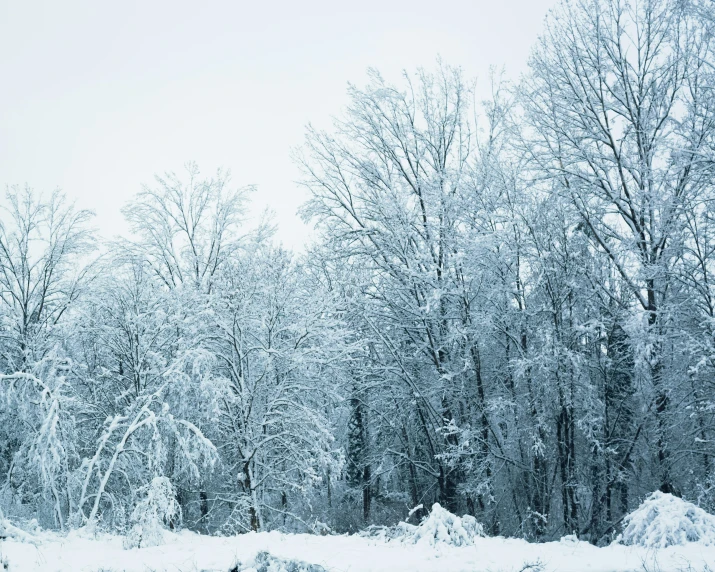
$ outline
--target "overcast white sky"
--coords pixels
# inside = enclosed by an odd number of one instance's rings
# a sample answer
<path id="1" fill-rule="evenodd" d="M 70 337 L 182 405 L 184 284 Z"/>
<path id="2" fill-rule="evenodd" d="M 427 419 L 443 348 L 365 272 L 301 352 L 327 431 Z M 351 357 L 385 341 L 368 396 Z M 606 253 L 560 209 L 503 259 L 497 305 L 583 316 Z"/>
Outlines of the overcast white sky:
<path id="1" fill-rule="evenodd" d="M 96 223 L 105 237 L 125 231 L 119 208 L 159 171 L 180 170 L 186 161 L 195 160 L 206 175 L 221 166 L 231 169 L 235 186 L 256 184 L 255 210 L 270 206 L 276 213 L 280 239 L 287 246 L 301 246 L 311 233 L 294 213 L 307 196 L 295 183 L 298 173 L 290 158 L 290 149 L 300 144 L 308 121 L 322 127 L 346 105 L 346 82 L 363 84 L 367 67 L 378 67 L 388 79 L 397 79 L 400 70 L 432 65 L 437 55 L 484 81 L 490 65 L 504 66 L 512 78 L 523 72 L 530 49 L 554 0 L 401 0 L 234 2 L 138 1 L 105 2 L 0 0 L 0 185 L 25 183 L 44 193 L 59 187 L 80 206 L 97 212 Z"/>

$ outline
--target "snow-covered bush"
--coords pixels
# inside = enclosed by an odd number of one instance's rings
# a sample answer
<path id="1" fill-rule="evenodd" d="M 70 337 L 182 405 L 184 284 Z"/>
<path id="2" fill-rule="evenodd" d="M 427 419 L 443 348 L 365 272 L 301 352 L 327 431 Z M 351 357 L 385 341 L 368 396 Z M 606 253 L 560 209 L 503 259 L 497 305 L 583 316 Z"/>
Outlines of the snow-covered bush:
<path id="1" fill-rule="evenodd" d="M 34 535 L 27 532 L 26 531 L 11 524 L 9 520 L 3 518 L 1 511 L 0 514 L 0 540 L 11 538 L 19 542 L 24 542 L 33 544 L 37 544 L 37 539 Z"/>
<path id="2" fill-rule="evenodd" d="M 156 546 L 163 543 L 164 532 L 167 524 L 180 517 L 180 507 L 176 501 L 174 488 L 167 477 L 155 477 L 151 482 L 139 491 L 146 495 L 136 505 L 131 516 L 133 525 L 125 540 L 125 548 Z"/>
<path id="3" fill-rule="evenodd" d="M 482 524 L 477 521 L 473 516 L 469 515 L 463 515 L 461 518 L 461 523 L 463 528 L 467 534 L 472 540 L 477 537 L 482 537 L 486 536 Z"/>
<path id="4" fill-rule="evenodd" d="M 578 544 L 579 542 L 578 536 L 575 534 L 571 534 L 562 537 L 559 542 L 562 544 L 570 546 L 574 546 Z"/>
<path id="5" fill-rule="evenodd" d="M 70 365 L 53 351 L 49 356 L 33 365 L 31 372 L 18 372 L 8 375 L 0 374 L 0 436 L 9 437 L 19 446 L 10 457 L 14 460 L 4 480 L 14 490 L 37 499 L 35 516 L 41 519 L 44 525 L 65 527 L 65 516 L 63 506 L 67 501 L 71 466 L 77 459 L 73 438 L 75 430 L 74 419 L 70 413 L 72 400 L 71 393 L 65 374 Z"/>
<path id="6" fill-rule="evenodd" d="M 400 522 L 396 525 L 392 526 L 385 526 L 373 525 L 359 532 L 359 536 L 366 537 L 386 542 L 394 540 L 397 541 L 402 541 L 406 538 L 411 538 L 414 534 L 417 526 L 404 522 Z"/>
<path id="7" fill-rule="evenodd" d="M 425 543 L 431 545 L 446 544 L 456 546 L 464 546 L 473 545 L 475 537 L 484 536 L 483 526 L 473 517 L 466 514 L 461 518 L 442 508 L 440 504 L 435 503 L 428 517 L 424 519 L 414 531 L 411 537 L 405 539 L 415 543 Z"/>
<path id="8" fill-rule="evenodd" d="M 618 540 L 623 544 L 643 546 L 653 548 L 662 548 L 673 545 L 683 545 L 690 542 L 695 542 L 707 545 L 715 545 L 715 517 L 693 504 L 670 494 L 655 491 L 638 508 L 624 518 L 624 530 Z"/>
<path id="9" fill-rule="evenodd" d="M 307 563 L 302 561 L 285 559 L 274 556 L 267 552 L 262 551 L 249 561 L 237 563 L 229 572 L 326 572 L 325 568 L 319 565 Z"/>
<path id="10" fill-rule="evenodd" d="M 455 546 L 465 546 L 474 545 L 474 538 L 486 536 L 482 526 L 473 516 L 465 515 L 461 518 L 442 508 L 440 504 L 435 503 L 429 515 L 417 526 L 404 522 L 392 527 L 372 527 L 363 533 L 363 535 L 386 541 L 396 541 L 408 544 L 426 544 L 433 546 L 440 544 L 445 544 Z"/>

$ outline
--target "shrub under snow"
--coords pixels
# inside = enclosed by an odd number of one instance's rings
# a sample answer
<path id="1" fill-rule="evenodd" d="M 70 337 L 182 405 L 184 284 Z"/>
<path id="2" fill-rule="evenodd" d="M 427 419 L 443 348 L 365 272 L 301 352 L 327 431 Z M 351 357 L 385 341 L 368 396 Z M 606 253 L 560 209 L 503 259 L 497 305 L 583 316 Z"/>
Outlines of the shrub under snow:
<path id="1" fill-rule="evenodd" d="M 486 536 L 482 526 L 473 516 L 465 515 L 461 518 L 442 508 L 440 504 L 435 503 L 429 515 L 417 526 L 402 522 L 392 528 L 374 528 L 368 531 L 367 535 L 386 541 L 392 540 L 409 544 L 426 544 L 432 546 L 443 544 L 454 546 L 469 546 L 474 544 L 474 538 Z"/>
<path id="2" fill-rule="evenodd" d="M 445 544 L 456 546 L 462 546 L 473 545 L 476 537 L 484 536 L 483 526 L 473 517 L 466 514 L 461 518 L 447 511 L 435 502 L 428 517 L 424 519 L 414 531 L 410 540 L 415 543 L 425 543 L 430 545 Z"/>
<path id="3" fill-rule="evenodd" d="M 692 542 L 696 542 L 705 545 L 715 545 L 715 517 L 693 504 L 670 494 L 655 491 L 638 508 L 624 518 L 624 531 L 620 537 L 620 542 L 627 545 L 635 545 L 653 548 L 662 548 L 673 545 L 682 545 Z"/>
<path id="4" fill-rule="evenodd" d="M 150 483 L 140 490 L 146 495 L 135 507 L 131 516 L 133 525 L 125 540 L 125 548 L 156 546 L 162 544 L 164 539 L 164 531 L 168 523 L 179 517 L 181 509 L 175 499 L 175 491 L 168 477 L 155 477 Z"/>
<path id="5" fill-rule="evenodd" d="M 0 540 L 7 538 L 11 538 L 20 542 L 25 542 L 33 544 L 37 544 L 38 542 L 35 536 L 11 524 L 9 520 L 4 519 L 2 512 L 0 510 Z"/>

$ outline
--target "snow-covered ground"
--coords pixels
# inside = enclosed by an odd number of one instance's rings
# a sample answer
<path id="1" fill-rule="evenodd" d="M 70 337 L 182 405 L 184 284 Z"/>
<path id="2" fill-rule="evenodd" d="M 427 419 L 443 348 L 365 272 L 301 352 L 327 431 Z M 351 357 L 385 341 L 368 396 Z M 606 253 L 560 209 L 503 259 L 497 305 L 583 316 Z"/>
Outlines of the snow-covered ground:
<path id="1" fill-rule="evenodd" d="M 253 533 L 232 537 L 209 537 L 187 532 L 168 534 L 164 545 L 137 549 L 123 549 L 121 536 L 101 535 L 94 539 L 80 531 L 64 536 L 53 533 L 40 533 L 38 546 L 13 540 L 0 541 L 0 561 L 6 562 L 9 572 L 52 571 L 201 571 L 214 570 L 226 572 L 238 562 L 249 562 L 258 552 L 266 551 L 275 556 L 319 565 L 330 571 L 561 571 L 640 571 L 698 571 L 715 570 L 715 547 L 693 544 L 656 549 L 618 545 L 601 548 L 571 539 L 541 544 L 532 544 L 522 540 L 497 538 L 475 538 L 473 546 L 431 545 L 427 543 L 407 544 L 357 536 L 321 536 L 297 534 Z"/>
<path id="2" fill-rule="evenodd" d="M 626 517 L 624 533 L 611 546 L 598 548 L 571 535 L 556 542 L 534 544 L 524 540 L 486 537 L 482 526 L 471 516 L 458 517 L 434 503 L 428 516 L 417 525 L 402 522 L 395 526 L 371 528 L 360 535 L 326 536 L 272 532 L 253 533 L 230 537 L 203 536 L 186 531 L 175 533 L 167 531 L 161 522 L 142 521 L 142 528 L 135 530 L 135 539 L 93 532 L 86 528 L 73 531 L 66 535 L 41 531 L 25 532 L 0 519 L 0 529 L 8 538 L 0 542 L 0 569 L 10 572 L 29 571 L 136 571 L 309 572 L 346 571 L 435 571 L 536 572 L 558 571 L 649 572 L 715 572 L 715 517 L 691 503 L 671 495 L 655 492 Z"/>

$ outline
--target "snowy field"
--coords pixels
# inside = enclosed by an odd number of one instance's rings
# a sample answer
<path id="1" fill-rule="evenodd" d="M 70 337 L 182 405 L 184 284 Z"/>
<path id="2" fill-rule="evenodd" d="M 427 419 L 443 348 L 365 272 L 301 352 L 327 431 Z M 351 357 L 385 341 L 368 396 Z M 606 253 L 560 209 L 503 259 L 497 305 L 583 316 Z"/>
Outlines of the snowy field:
<path id="1" fill-rule="evenodd" d="M 258 552 L 265 551 L 278 558 L 314 564 L 330 571 L 519 571 L 662 571 L 698 571 L 715 570 L 715 547 L 695 544 L 657 549 L 619 545 L 597 548 L 585 542 L 566 540 L 541 544 L 531 544 L 522 540 L 497 538 L 476 538 L 473 546 L 450 546 L 410 545 L 354 536 L 285 535 L 276 532 L 247 534 L 234 537 L 209 537 L 187 532 L 167 535 L 165 545 L 148 548 L 124 550 L 120 536 L 100 536 L 95 539 L 84 536 L 81 530 L 65 536 L 43 532 L 39 546 L 10 540 L 0 541 L 0 552 L 9 572 L 52 571 L 221 571 L 227 572 L 240 562 L 245 564 L 237 570 L 251 570 L 250 564 Z M 277 567 L 264 569 L 272 572 L 311 570 L 310 567 Z"/>
<path id="2" fill-rule="evenodd" d="M 458 517 L 436 504 L 418 526 L 403 522 L 393 527 L 376 527 L 360 535 L 330 535 L 284 534 L 277 532 L 252 533 L 228 537 L 204 536 L 186 531 L 170 532 L 161 526 L 146 527 L 134 539 L 143 548 L 136 548 L 129 537 L 97 533 L 85 527 L 64 535 L 40 531 L 24 532 L 5 521 L 5 540 L 0 542 L 0 559 L 6 572 L 31 571 L 153 571 L 298 572 L 353 571 L 457 571 L 514 572 L 581 571 L 623 572 L 715 571 L 715 517 L 692 504 L 668 494 L 655 492 L 625 519 L 623 532 L 612 545 L 599 548 L 570 536 L 555 542 L 537 544 L 518 539 L 486 537 L 482 526 L 471 516 Z"/>

